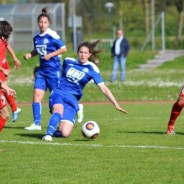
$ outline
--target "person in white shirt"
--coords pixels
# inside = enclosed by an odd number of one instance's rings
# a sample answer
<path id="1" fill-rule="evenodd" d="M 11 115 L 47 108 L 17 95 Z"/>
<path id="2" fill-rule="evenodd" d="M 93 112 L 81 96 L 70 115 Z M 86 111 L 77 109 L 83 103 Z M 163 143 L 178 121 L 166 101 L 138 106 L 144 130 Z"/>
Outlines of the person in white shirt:
<path id="1" fill-rule="evenodd" d="M 121 70 L 120 77 L 120 81 L 124 82 L 123 81 L 125 80 L 126 72 L 126 61 L 130 46 L 128 41 L 124 36 L 123 31 L 119 29 L 117 32 L 117 38 L 114 40 L 113 45 L 111 49 L 111 54 L 114 59 L 113 62 L 112 72 L 110 81 L 113 82 L 116 80 L 118 69 L 120 64 Z"/>

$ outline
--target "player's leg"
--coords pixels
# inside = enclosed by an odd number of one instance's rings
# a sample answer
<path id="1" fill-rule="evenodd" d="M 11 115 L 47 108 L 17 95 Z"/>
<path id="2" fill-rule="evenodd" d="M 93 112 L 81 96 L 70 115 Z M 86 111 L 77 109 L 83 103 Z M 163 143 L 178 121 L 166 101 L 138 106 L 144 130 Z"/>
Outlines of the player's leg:
<path id="1" fill-rule="evenodd" d="M 170 117 L 168 124 L 167 134 L 172 135 L 170 134 L 175 134 L 174 127 L 176 119 L 177 119 L 181 112 L 184 106 L 184 88 L 182 88 L 181 92 L 177 101 L 173 104 L 171 112 Z"/>
<path id="2" fill-rule="evenodd" d="M 4 127 L 6 122 L 9 117 L 9 112 L 8 112 L 6 100 L 4 96 L 3 95 L 2 91 L 0 91 L 0 133 L 2 131 L 3 127 Z"/>
<path id="3" fill-rule="evenodd" d="M 49 120 L 47 130 L 45 135 L 42 139 L 42 140 L 51 141 L 52 141 L 52 137 L 53 137 L 55 132 L 56 132 L 57 127 L 61 119 L 62 115 L 58 112 L 54 112 L 51 116 Z M 59 106 L 58 104 L 55 106 Z M 62 108 L 61 106 L 60 108 Z"/>
<path id="4" fill-rule="evenodd" d="M 83 121 L 84 115 L 83 108 L 84 108 L 83 104 L 79 104 L 79 110 L 77 112 L 77 122 L 80 123 Z"/>
<path id="5" fill-rule="evenodd" d="M 7 101 L 11 108 L 12 112 L 12 122 L 16 122 L 21 112 L 21 109 L 17 107 L 16 101 L 14 96 L 13 98 L 13 96 L 9 95 L 5 92 L 4 95 L 5 96 Z"/>
<path id="6" fill-rule="evenodd" d="M 36 78 L 34 88 L 33 101 L 32 105 L 33 117 L 34 122 L 31 126 L 24 128 L 27 130 L 41 130 L 41 126 L 42 110 L 42 106 L 41 102 L 45 94 L 45 92 L 47 88 L 46 84 L 46 80 L 41 76 L 38 76 L 38 78 Z"/>
<path id="7" fill-rule="evenodd" d="M 57 127 L 61 120 L 63 116 L 63 113 L 64 109 L 63 110 L 64 105 L 63 105 L 64 103 L 60 94 L 60 93 L 54 90 L 50 96 L 49 99 L 49 106 L 50 110 L 52 113 L 52 114 L 49 120 L 47 130 L 45 135 L 42 139 L 42 140 L 51 141 L 52 141 L 52 137 L 54 134 L 57 128 Z"/>
<path id="8" fill-rule="evenodd" d="M 77 113 L 77 111 L 73 105 L 72 107 L 69 103 L 65 103 L 64 110 L 64 112 L 61 122 L 59 126 L 59 132 L 60 132 L 62 137 L 64 138 L 68 138 L 70 135 L 73 129 L 73 125 L 74 126 Z"/>
<path id="9" fill-rule="evenodd" d="M 0 109 L 0 132 L 1 132 L 3 128 L 5 125 L 5 124 L 9 117 L 9 115 L 8 111 L 7 106 L 4 106 L 4 107 Z"/>
<path id="10" fill-rule="evenodd" d="M 69 137 L 72 131 L 74 123 L 75 123 L 76 113 L 77 111 L 74 106 L 65 102 L 61 104 L 64 104 L 64 106 L 60 104 L 58 104 L 54 105 L 53 110 L 53 116 L 52 114 L 50 121 L 49 119 L 49 123 L 46 135 L 41 139 L 48 141 L 52 141 L 52 136 L 56 137 L 60 137 L 65 138 Z M 60 122 L 59 128 L 57 131 L 56 129 L 59 122 Z M 59 114 L 61 115 L 59 118 Z M 52 117 L 55 116 L 55 118 Z M 56 117 L 57 115 L 57 119 Z M 54 130 L 55 128 L 55 132 Z"/>
<path id="11" fill-rule="evenodd" d="M 17 107 L 17 106 L 16 102 L 15 97 L 12 96 L 7 94 L 6 92 L 3 92 L 4 96 L 5 96 L 7 101 L 11 108 L 12 112 L 12 122 L 16 122 L 21 112 L 21 109 Z M 8 63 L 7 59 L 3 66 L 3 68 L 10 71 L 9 61 Z M 1 73 L 0 77 L 5 84 L 6 84 L 7 78 L 9 76 L 4 75 L 4 78 Z"/>

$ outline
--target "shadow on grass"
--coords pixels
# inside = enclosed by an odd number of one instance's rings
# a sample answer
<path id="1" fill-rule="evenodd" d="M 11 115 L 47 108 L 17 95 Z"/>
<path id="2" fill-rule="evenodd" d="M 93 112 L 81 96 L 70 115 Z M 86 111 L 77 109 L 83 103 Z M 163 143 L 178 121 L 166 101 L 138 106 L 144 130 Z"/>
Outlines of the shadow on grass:
<path id="1" fill-rule="evenodd" d="M 89 141 L 87 142 L 91 141 L 95 141 L 92 139 L 88 139 L 82 138 L 84 139 L 75 139 L 74 141 L 80 142 L 84 142 L 84 141 L 86 142 Z"/>
<path id="2" fill-rule="evenodd" d="M 22 129 L 22 130 L 26 127 L 15 127 L 9 126 L 5 126 L 4 129 Z"/>
<path id="3" fill-rule="evenodd" d="M 41 138 L 45 135 L 43 133 L 41 134 L 36 133 L 38 134 L 35 133 L 28 133 L 30 134 L 26 133 L 23 133 L 19 134 L 14 134 L 22 137 L 27 137 L 32 138 L 43 139 Z"/>
<path id="4" fill-rule="evenodd" d="M 164 135 L 165 134 L 166 136 L 166 132 L 156 131 L 118 131 L 117 133 L 133 134 L 157 134 Z M 176 135 L 184 135 L 184 132 L 176 132 Z"/>
<path id="5" fill-rule="evenodd" d="M 17 135 L 21 137 L 35 138 L 41 140 L 39 139 L 43 139 L 41 138 L 46 134 L 41 133 L 43 134 L 39 133 L 35 133 L 29 132 L 31 133 L 27 133 L 15 134 L 13 135 Z M 85 139 L 77 139 L 73 140 L 75 141 L 78 142 L 76 141 L 80 142 L 93 141 L 92 139 L 87 139 L 83 138 Z M 52 138 L 57 139 L 66 139 L 68 138 L 54 137 Z"/>
<path id="6" fill-rule="evenodd" d="M 176 135 L 184 135 L 184 132 L 176 132 Z"/>
<path id="7" fill-rule="evenodd" d="M 121 133 L 134 134 L 166 134 L 166 132 L 161 132 L 157 131 L 159 132 L 155 131 L 119 131 L 116 133 Z"/>

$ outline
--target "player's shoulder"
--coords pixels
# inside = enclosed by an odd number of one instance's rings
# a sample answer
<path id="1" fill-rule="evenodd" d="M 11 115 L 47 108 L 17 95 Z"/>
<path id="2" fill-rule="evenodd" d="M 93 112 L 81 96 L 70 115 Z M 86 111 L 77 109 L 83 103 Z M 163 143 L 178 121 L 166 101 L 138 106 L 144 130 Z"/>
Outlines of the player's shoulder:
<path id="1" fill-rule="evenodd" d="M 100 71 L 97 65 L 92 62 L 88 61 L 87 61 L 86 65 L 89 65 L 95 72 L 100 73 Z"/>
<path id="2" fill-rule="evenodd" d="M 47 34 L 54 38 L 55 39 L 59 39 L 60 37 L 57 32 L 49 28 L 47 31 Z"/>
<path id="3" fill-rule="evenodd" d="M 41 33 L 37 32 L 33 35 L 33 39 L 34 38 L 40 35 L 40 34 Z"/>
<path id="4" fill-rule="evenodd" d="M 78 60 L 72 57 L 67 57 L 63 60 L 66 62 L 72 62 L 76 63 L 77 61 Z"/>

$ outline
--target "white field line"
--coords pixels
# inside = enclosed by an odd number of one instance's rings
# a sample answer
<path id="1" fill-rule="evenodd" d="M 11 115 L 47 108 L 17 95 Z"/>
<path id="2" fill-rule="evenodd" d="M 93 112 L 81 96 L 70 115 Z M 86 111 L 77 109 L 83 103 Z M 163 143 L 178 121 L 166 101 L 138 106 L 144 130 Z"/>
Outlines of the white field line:
<path id="1" fill-rule="evenodd" d="M 162 78 L 158 78 L 158 77 L 156 78 L 147 80 L 147 79 L 137 81 L 129 80 L 127 79 L 123 84 L 126 86 L 140 86 L 157 87 L 163 88 L 166 87 L 181 87 L 183 84 L 183 82 L 179 81 L 172 81 L 165 79 L 164 81 Z M 33 85 L 33 81 L 28 77 L 21 77 L 12 80 L 8 80 L 8 85 L 17 84 L 19 84 L 21 86 L 28 86 Z M 121 82 L 117 81 L 112 84 L 118 85 L 116 84 L 122 84 Z M 110 82 L 106 81 L 104 82 L 107 84 L 111 84 Z M 91 83 L 93 83 L 92 81 Z"/>
<path id="2" fill-rule="evenodd" d="M 179 150 L 184 150 L 184 147 L 178 147 L 164 146 L 160 146 L 144 145 L 114 145 L 112 146 L 100 144 L 77 144 L 65 143 L 49 142 L 43 142 L 45 141 L 39 142 L 22 141 L 0 140 L 0 143 L 11 143 L 18 144 L 35 145 L 40 145 L 63 146 L 68 146 L 85 147 L 96 147 L 113 148 L 132 148 L 149 149 L 162 149 Z"/>

